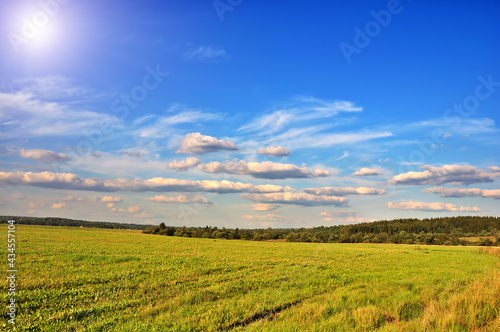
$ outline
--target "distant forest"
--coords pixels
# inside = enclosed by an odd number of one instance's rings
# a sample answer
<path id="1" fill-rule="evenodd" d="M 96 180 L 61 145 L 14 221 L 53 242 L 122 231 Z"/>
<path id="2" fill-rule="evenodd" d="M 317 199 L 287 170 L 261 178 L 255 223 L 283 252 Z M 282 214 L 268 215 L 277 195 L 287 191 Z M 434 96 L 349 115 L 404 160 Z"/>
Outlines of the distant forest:
<path id="1" fill-rule="evenodd" d="M 56 217 L 49 217 L 41 218 L 37 217 L 21 216 L 0 216 L 0 224 L 5 223 L 10 220 L 15 220 L 16 224 L 36 225 L 55 226 L 83 227 L 96 228 L 123 229 L 127 229 L 144 230 L 152 225 L 145 225 L 107 222 L 95 221 L 76 220 Z"/>
<path id="2" fill-rule="evenodd" d="M 162 222 L 159 226 L 76 220 L 53 217 L 44 218 L 11 216 L 0 216 L 0 223 L 5 223 L 9 220 L 15 220 L 16 224 L 85 227 L 94 228 L 127 229 L 143 230 L 143 233 L 171 236 L 219 239 L 234 239 L 260 241 L 275 240 L 285 240 L 289 242 L 342 243 L 385 243 L 410 244 L 461 245 L 500 246 L 500 217 L 465 216 L 423 219 L 398 219 L 348 225 L 325 226 L 310 228 L 282 229 L 231 229 L 206 226 L 207 227 L 189 227 L 167 226 Z"/>
<path id="3" fill-rule="evenodd" d="M 459 245 L 476 245 L 485 246 L 500 245 L 499 239 L 500 235 L 500 218 L 496 217 L 466 216 L 450 217 L 426 219 L 406 219 L 388 220 L 350 225 L 326 226 L 311 228 L 285 229 L 231 229 L 212 227 L 177 227 L 167 226 L 163 223 L 158 226 L 151 226 L 142 232 L 146 233 L 171 236 L 222 239 L 238 239 L 259 241 L 272 240 L 285 240 L 289 242 L 343 243 L 385 243 L 408 244 Z"/>

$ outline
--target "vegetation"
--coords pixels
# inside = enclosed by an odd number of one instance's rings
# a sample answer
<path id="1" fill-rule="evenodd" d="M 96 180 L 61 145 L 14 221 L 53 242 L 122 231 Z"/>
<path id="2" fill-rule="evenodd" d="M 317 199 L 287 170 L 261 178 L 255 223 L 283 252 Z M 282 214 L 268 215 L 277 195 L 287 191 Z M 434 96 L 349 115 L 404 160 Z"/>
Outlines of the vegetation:
<path id="1" fill-rule="evenodd" d="M 15 216 L 0 216 L 0 224 L 4 224 L 11 220 L 15 220 L 16 224 L 35 225 L 59 226 L 82 227 L 100 228 L 123 229 L 130 229 L 143 230 L 149 227 L 151 225 L 145 225 L 125 223 L 117 223 L 109 222 L 93 221 L 77 220 L 55 217 L 49 217 L 41 218 L 37 217 Z"/>
<path id="2" fill-rule="evenodd" d="M 19 284 L 15 302 L 19 303 L 16 331 L 307 331 L 364 331 L 369 330 L 392 331 L 498 331 L 500 327 L 500 281 L 499 248 L 488 247 L 408 246 L 389 244 L 338 244 L 236 241 L 144 235 L 141 231 L 86 228 L 16 225 L 16 250 Z M 0 282 L 3 304 L 7 301 L 7 282 L 5 278 Z M 3 257 L 7 257 L 6 237 L 2 236 L 1 247 Z M 7 225 L 0 225 L 0 232 L 7 234 Z"/>
<path id="3" fill-rule="evenodd" d="M 285 239 L 289 242 L 344 243 L 380 243 L 413 244 L 460 245 L 475 245 L 486 246 L 499 245 L 500 229 L 500 217 L 461 216 L 453 217 L 426 219 L 403 219 L 356 224 L 352 225 L 293 229 L 231 229 L 212 227 L 177 227 L 167 226 L 163 223 L 158 226 L 150 226 L 143 233 L 172 236 L 221 239 L 268 240 Z M 477 237 L 475 241 L 468 240 L 469 237 Z"/>

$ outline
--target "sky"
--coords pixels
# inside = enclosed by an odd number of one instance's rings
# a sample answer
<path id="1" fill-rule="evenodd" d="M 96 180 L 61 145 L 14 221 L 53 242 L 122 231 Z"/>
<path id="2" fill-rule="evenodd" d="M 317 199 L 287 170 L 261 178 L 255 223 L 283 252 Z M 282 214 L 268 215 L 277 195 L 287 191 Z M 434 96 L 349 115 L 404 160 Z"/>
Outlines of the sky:
<path id="1" fill-rule="evenodd" d="M 465 215 L 500 216 L 500 63 L 500 3 L 496 1 L 314 1 L 253 1 L 239 0 L 193 1 L 86 1 L 64 0 L 20 1 L 6 0 L 0 3 L 0 208 L 1 215 L 46 216 L 126 223 L 253 228 L 317 227 L 401 218 L 425 218 Z"/>

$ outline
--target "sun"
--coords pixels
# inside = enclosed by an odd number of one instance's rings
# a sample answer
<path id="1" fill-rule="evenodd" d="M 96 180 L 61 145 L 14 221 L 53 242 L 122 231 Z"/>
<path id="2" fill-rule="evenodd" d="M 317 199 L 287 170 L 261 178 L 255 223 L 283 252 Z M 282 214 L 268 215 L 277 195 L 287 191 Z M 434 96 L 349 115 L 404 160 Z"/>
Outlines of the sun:
<path id="1" fill-rule="evenodd" d="M 58 0 L 51 0 L 47 1 L 42 1 L 36 4 L 15 10 L 12 10 L 16 13 L 11 13 L 10 28 L 7 36 L 12 49 L 16 54 L 27 53 L 33 53 L 39 55 L 52 51 L 61 39 L 64 27 L 61 26 L 60 13 L 64 8 L 66 1 Z"/>

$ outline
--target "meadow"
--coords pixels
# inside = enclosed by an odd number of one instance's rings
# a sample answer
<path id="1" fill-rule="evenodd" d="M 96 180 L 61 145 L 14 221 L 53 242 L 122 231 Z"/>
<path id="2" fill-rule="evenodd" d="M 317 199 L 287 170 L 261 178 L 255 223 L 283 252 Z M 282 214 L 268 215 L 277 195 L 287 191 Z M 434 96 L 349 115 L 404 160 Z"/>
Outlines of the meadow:
<path id="1" fill-rule="evenodd" d="M 369 331 L 496 331 L 500 330 L 500 262 L 497 248 L 490 248 L 381 244 L 351 244 L 268 242 L 173 237 L 148 235 L 136 230 L 123 230 L 17 225 L 16 234 L 18 281 L 16 300 L 19 304 L 15 330 L 8 326 L 5 313 L 1 323 L 4 329 L 23 331 Z M 1 236 L 1 255 L 7 260 L 7 236 Z M 7 304 L 7 281 L 3 279 L 1 285 L 2 302 Z M 0 232 L 7 235 L 7 225 L 0 225 Z"/>

